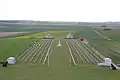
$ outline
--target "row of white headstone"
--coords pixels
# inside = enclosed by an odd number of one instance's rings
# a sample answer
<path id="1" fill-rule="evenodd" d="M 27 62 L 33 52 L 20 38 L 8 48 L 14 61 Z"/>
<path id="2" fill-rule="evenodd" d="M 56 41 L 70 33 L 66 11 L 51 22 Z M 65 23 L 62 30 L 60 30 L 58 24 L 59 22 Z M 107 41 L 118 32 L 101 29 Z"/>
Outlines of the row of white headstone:
<path id="1" fill-rule="evenodd" d="M 98 63 L 97 66 L 110 66 L 112 64 L 112 60 L 109 58 L 105 58 L 103 63 Z M 10 64 L 15 64 L 16 63 L 16 59 L 14 57 L 10 57 L 7 59 L 9 65 Z M 60 45 L 60 42 L 59 43 Z"/>

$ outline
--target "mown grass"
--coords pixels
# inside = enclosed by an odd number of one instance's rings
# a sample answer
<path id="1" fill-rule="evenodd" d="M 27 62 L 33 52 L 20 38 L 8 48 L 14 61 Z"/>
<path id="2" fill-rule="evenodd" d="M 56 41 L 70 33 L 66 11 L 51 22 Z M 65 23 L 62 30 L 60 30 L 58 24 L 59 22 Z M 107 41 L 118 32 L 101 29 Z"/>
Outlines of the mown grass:
<path id="1" fill-rule="evenodd" d="M 9 65 L 9 66 L 5 68 L 1 68 L 0 71 L 0 78 L 3 80 L 81 80 L 79 79 L 86 80 L 115 80 L 119 80 L 120 76 L 119 77 L 120 72 L 118 71 L 113 71 L 107 68 L 101 68 L 94 65 L 83 64 L 75 66 L 74 65 L 70 66 L 69 65 L 69 58 L 70 54 L 68 53 L 67 48 L 64 42 L 65 41 L 61 41 L 62 47 L 57 47 L 55 46 L 59 43 L 56 40 L 52 46 L 52 52 L 50 54 L 50 64 L 48 67 L 47 63 L 43 65 L 39 64 L 23 64 Z"/>
<path id="2" fill-rule="evenodd" d="M 119 51 L 120 45 L 119 36 L 120 30 L 116 30 L 116 29 L 109 31 L 108 31 L 101 29 L 97 29 L 97 31 L 99 31 L 103 36 L 108 37 L 108 35 L 110 39 L 111 39 L 113 40 L 108 40 L 100 36 L 92 30 L 95 30 L 89 27 L 83 27 L 85 28 L 81 27 L 83 28 L 79 28 L 77 32 L 76 31 L 75 36 L 82 38 L 81 37 L 83 38 L 87 38 L 89 42 L 89 44 L 90 44 L 102 54 L 106 57 L 110 57 L 115 63 L 120 63 L 120 49 Z"/>
<path id="3" fill-rule="evenodd" d="M 105 68 L 101 68 L 89 65 L 82 65 L 78 67 L 58 67 L 60 68 L 56 67 L 49 67 L 46 65 L 16 65 L 12 66 L 8 66 L 10 67 L 0 69 L 0 76 L 2 80 L 81 80 L 79 79 L 86 80 L 119 80 L 120 76 L 119 75 L 120 72 L 118 71 L 113 71 L 109 69 Z M 12 71 L 12 75 L 11 73 Z"/>
<path id="4" fill-rule="evenodd" d="M 66 48 L 65 43 L 61 42 L 62 43 L 62 47 L 58 48 L 56 47 L 57 43 L 57 41 L 52 47 L 52 52 L 50 56 L 50 66 L 48 67 L 47 63 L 44 65 L 39 64 L 35 64 L 21 65 L 23 64 L 9 65 L 8 67 L 0 69 L 0 78 L 3 80 L 119 80 L 120 78 L 119 73 L 120 75 L 120 72 L 118 71 L 113 71 L 107 68 L 104 68 L 96 67 L 96 65 L 87 65 L 83 64 L 75 66 L 69 66 L 69 54 L 67 50 L 66 51 L 67 47 Z M 113 49 L 113 45 L 116 44 L 115 47 L 117 47 L 117 49 L 119 49 L 120 43 L 119 41 L 115 42 L 113 41 L 109 41 L 103 38 L 98 35 L 90 28 L 80 28 L 75 34 L 75 36 L 80 37 L 87 38 L 91 45 L 101 52 L 103 55 L 107 56 L 109 55 L 115 61 L 120 61 L 119 57 L 115 56 L 113 52 L 108 49 Z M 14 55 L 18 54 L 24 50 L 25 46 L 26 46 L 34 39 L 3 39 L 5 40 L 0 40 L 0 55 L 1 59 L 5 59 L 7 55 L 8 56 Z M 52 32 L 50 33 L 54 36 L 52 37 L 66 37 L 66 30 L 64 34 L 64 32 Z M 35 34 L 37 35 L 41 35 L 41 33 L 39 34 Z M 34 34 L 33 36 L 35 36 Z"/>
<path id="5" fill-rule="evenodd" d="M 108 31 L 108 30 L 99 29 L 95 29 L 98 31 L 103 35 L 113 40 L 114 41 L 119 41 L 120 39 L 119 35 L 120 33 L 120 29 L 113 29 Z"/>
<path id="6" fill-rule="evenodd" d="M 74 31 L 68 31 L 70 30 L 66 31 L 56 30 L 58 31 L 49 31 L 37 33 L 29 35 L 17 37 L 18 38 L 46 38 L 44 37 L 48 34 L 51 34 L 53 38 L 64 38 L 69 34 L 73 32 Z"/>
<path id="7" fill-rule="evenodd" d="M 14 57 L 23 52 L 25 49 L 26 48 L 30 45 L 28 44 L 32 44 L 30 43 L 35 39 L 20 39 L 13 38 L 9 39 L 0 39 L 0 60 L 4 60 L 11 56 L 15 56 Z"/>

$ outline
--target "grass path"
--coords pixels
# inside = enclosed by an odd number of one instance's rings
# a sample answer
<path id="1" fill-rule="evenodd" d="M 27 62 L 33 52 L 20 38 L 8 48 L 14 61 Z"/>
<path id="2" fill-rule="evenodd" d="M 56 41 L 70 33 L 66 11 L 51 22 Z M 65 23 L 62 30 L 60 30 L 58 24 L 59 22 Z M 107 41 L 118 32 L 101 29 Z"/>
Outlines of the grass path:
<path id="1" fill-rule="evenodd" d="M 29 47 L 31 43 L 34 43 L 32 42 L 36 39 L 19 39 L 13 38 L 11 39 L 3 39 L 5 40 L 0 39 L 0 60 L 4 60 L 11 56 L 15 56 L 14 57 L 21 54 L 23 51 Z"/>
<path id="2" fill-rule="evenodd" d="M 56 40 L 53 44 L 51 49 L 52 51 L 50 57 L 50 65 L 53 66 L 68 66 L 69 64 L 68 60 L 69 62 L 69 55 L 68 50 L 65 44 L 65 41 L 61 40 L 60 42 L 62 46 L 60 47 L 56 47 L 58 43 L 58 40 Z"/>
<path id="3" fill-rule="evenodd" d="M 65 43 L 66 42 L 61 40 L 60 42 L 62 46 L 60 47 L 56 47 L 58 43 L 58 40 L 54 41 L 54 42 L 51 49 L 52 51 L 50 57 L 50 63 L 49 67 L 52 71 L 53 69 L 52 74 L 53 74 L 51 78 L 51 80 L 71 80 L 70 76 L 71 78 L 71 74 L 68 74 L 68 70 L 67 72 L 69 65 L 69 61 L 68 63 L 69 59 L 69 55 L 68 50 L 65 44 Z"/>

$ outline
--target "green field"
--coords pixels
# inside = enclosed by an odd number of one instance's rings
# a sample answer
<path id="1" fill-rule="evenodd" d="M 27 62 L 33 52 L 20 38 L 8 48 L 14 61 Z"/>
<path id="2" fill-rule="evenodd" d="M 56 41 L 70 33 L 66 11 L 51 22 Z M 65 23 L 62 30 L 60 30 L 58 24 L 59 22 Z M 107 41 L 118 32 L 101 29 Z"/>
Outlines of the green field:
<path id="1" fill-rule="evenodd" d="M 32 43 L 32 41 L 36 40 L 34 39 L 18 39 L 12 38 L 10 39 L 0 39 L 0 59 L 3 60 L 9 57 L 10 56 L 14 56 L 14 57 L 21 53 L 26 49 L 24 48 L 28 48 L 30 46 L 28 45 Z"/>
<path id="2" fill-rule="evenodd" d="M 114 31 L 112 29 L 111 33 L 106 31 L 106 32 L 101 29 L 93 29 L 89 27 L 81 27 L 79 28 L 78 28 L 74 31 L 70 31 L 66 30 L 62 31 L 53 31 L 41 32 L 28 35 L 24 35 L 28 37 L 36 37 L 36 39 L 13 38 L 9 39 L 1 39 L 0 42 L 0 59 L 3 60 L 10 56 L 15 56 L 18 62 L 14 65 L 8 65 L 8 67 L 4 68 L 1 67 L 0 72 L 0 78 L 3 80 L 82 80 L 80 79 L 87 80 L 114 80 L 119 80 L 119 76 L 120 72 L 118 71 L 114 71 L 108 68 L 98 67 L 95 65 L 103 61 L 103 57 L 102 56 L 106 57 L 110 57 L 115 63 L 120 63 L 120 55 L 119 51 L 120 43 L 118 35 L 119 34 L 119 30 Z M 86 38 L 90 44 L 86 44 L 82 43 L 79 39 L 50 39 L 52 40 L 46 39 L 38 39 L 44 36 L 49 33 L 51 34 L 56 38 L 64 38 L 69 33 L 74 33 L 74 37 L 81 38 Z M 113 40 L 108 40 L 105 38 L 97 34 L 94 30 L 98 30 L 103 36 L 109 36 Z M 61 47 L 57 47 L 59 41 L 62 46 Z M 97 54 L 96 50 L 97 51 L 99 52 Z M 112 36 L 109 35 L 113 34 L 112 35 Z M 116 39 L 113 38 L 118 38 Z"/>
<path id="3" fill-rule="evenodd" d="M 88 39 L 92 47 L 93 47 L 103 54 L 104 56 L 109 57 L 116 63 L 120 63 L 120 55 L 119 57 L 120 53 L 120 49 L 119 51 L 120 45 L 120 40 L 119 42 L 120 38 L 119 36 L 118 36 L 120 32 L 120 29 L 114 29 L 110 31 L 106 31 L 102 29 L 98 29 L 86 28 L 82 28 L 77 31 L 79 32 L 76 32 L 75 36 L 80 37 L 84 37 Z M 95 30 L 99 31 L 102 36 L 98 35 L 94 30 Z M 108 37 L 108 35 L 111 40 L 106 39 L 105 37 L 109 38 Z"/>
<path id="4" fill-rule="evenodd" d="M 74 33 L 74 31 L 70 30 L 58 30 L 54 31 L 50 31 L 42 32 L 38 32 L 34 34 L 27 35 L 23 36 L 19 36 L 15 38 L 40 38 L 38 39 L 42 38 L 46 38 L 44 37 L 48 34 L 50 34 L 54 37 L 52 38 L 64 38 L 69 34 Z"/>
<path id="5" fill-rule="evenodd" d="M 74 29 L 74 25 L 57 25 L 57 26 L 53 24 L 54 25 L 45 24 L 41 25 L 43 24 L 33 25 L 26 24 L 28 25 L 24 24 L 0 24 L 0 32 L 40 32 L 47 31 L 60 30 L 73 30 Z M 1 26 L 2 26 L 2 27 L 1 28 Z"/>

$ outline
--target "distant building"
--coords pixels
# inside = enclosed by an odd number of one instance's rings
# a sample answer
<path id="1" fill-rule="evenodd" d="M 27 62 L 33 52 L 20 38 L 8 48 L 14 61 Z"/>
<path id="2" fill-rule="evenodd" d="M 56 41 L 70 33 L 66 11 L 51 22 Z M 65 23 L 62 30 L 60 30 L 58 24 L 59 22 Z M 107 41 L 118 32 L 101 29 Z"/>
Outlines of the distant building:
<path id="1" fill-rule="evenodd" d="M 44 37 L 47 38 L 52 38 L 52 35 L 50 34 L 48 34 Z"/>
<path id="2" fill-rule="evenodd" d="M 66 38 L 73 38 L 73 35 L 72 34 L 68 34 Z"/>

